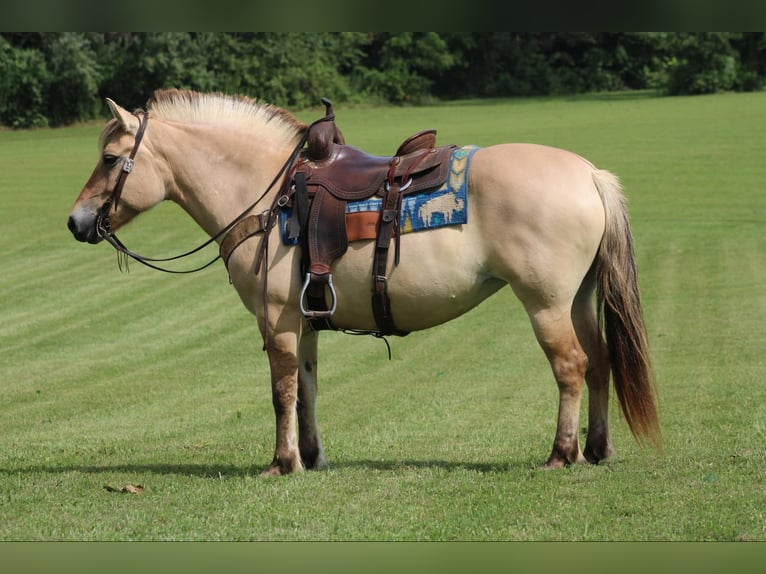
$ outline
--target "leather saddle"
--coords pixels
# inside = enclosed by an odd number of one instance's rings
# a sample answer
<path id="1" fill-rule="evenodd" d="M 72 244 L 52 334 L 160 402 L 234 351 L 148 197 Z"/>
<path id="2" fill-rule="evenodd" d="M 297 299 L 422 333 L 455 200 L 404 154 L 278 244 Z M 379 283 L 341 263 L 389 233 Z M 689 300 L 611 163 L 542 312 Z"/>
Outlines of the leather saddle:
<path id="1" fill-rule="evenodd" d="M 302 268 L 305 278 L 300 299 L 300 309 L 315 330 L 335 329 L 331 321 L 337 302 L 331 271 L 331 264 L 347 251 L 349 239 L 349 227 L 362 229 L 351 232 L 351 239 L 364 238 L 375 239 L 372 272 L 372 307 L 379 335 L 407 335 L 395 327 L 388 298 L 386 269 L 391 241 L 395 241 L 395 265 L 399 262 L 400 215 L 403 196 L 435 189 L 442 185 L 449 175 L 450 157 L 456 146 L 436 147 L 436 130 L 428 130 L 417 133 L 405 140 L 393 156 L 375 156 L 346 144 L 342 134 L 335 124 L 331 101 L 323 97 L 326 115 L 309 127 L 306 149 L 292 171 L 293 235 L 297 229 L 302 251 Z M 366 214 L 346 214 L 346 203 L 375 197 L 383 198 L 380 213 Z M 350 226 L 354 215 L 362 216 L 362 221 L 357 220 Z M 329 291 L 329 306 L 325 292 Z"/>

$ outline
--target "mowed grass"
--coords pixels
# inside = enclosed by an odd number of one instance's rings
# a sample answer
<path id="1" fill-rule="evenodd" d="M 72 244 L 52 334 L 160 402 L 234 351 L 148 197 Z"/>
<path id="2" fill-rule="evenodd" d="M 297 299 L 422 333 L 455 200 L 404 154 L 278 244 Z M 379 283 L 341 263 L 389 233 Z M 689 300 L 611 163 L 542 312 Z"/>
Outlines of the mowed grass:
<path id="1" fill-rule="evenodd" d="M 458 102 L 423 108 L 336 108 L 337 120 L 350 144 L 387 155 L 410 133 L 434 126 L 442 143 L 489 145 L 509 141 L 528 141 L 567 148 L 618 174 L 624 183 L 632 217 L 647 324 L 656 367 L 665 450 L 642 449 L 633 440 L 613 400 L 611 424 L 618 457 L 611 463 L 546 472 L 538 469 L 549 453 L 555 428 L 558 391 L 519 303 L 507 288 L 470 313 L 442 327 L 391 340 L 393 359 L 389 361 L 382 341 L 328 332 L 321 336 L 319 420 L 331 469 L 272 479 L 258 476 L 273 454 L 274 432 L 267 363 L 255 322 L 240 303 L 221 264 L 192 276 L 170 276 L 132 265 L 130 274 L 119 273 L 111 247 L 78 244 L 66 229 L 66 215 L 97 159 L 98 123 L 57 130 L 0 131 L 0 415 L 0 540 L 694 540 L 766 540 L 766 328 L 766 171 L 766 93 L 659 99 L 647 94 L 608 94 L 574 98 Z M 198 244 L 205 237 L 174 205 L 164 205 L 140 218 L 120 235 L 129 246 L 150 255 L 171 255 Z M 144 486 L 141 495 L 109 492 L 129 484 Z M 321 115 L 316 109 L 299 114 L 306 122 Z M 582 426 L 588 425 L 584 400 Z"/>

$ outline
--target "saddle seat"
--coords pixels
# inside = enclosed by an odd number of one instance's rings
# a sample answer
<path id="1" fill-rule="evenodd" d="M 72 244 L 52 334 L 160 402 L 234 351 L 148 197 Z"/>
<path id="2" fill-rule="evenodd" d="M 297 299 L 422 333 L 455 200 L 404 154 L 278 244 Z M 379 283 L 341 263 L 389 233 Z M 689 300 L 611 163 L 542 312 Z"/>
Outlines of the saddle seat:
<path id="1" fill-rule="evenodd" d="M 310 148 L 305 157 L 305 161 L 297 166 L 296 172 L 305 174 L 310 193 L 316 193 L 318 187 L 323 187 L 339 200 L 354 201 L 368 198 L 383 192 L 386 180 L 408 175 L 413 181 L 410 193 L 424 189 L 440 185 L 446 177 L 449 167 L 449 156 L 453 147 L 434 148 L 436 130 L 425 130 L 406 139 L 393 157 L 370 155 L 354 146 L 332 143 L 326 155 L 320 159 L 313 158 Z"/>
<path id="2" fill-rule="evenodd" d="M 388 298 L 386 270 L 391 239 L 395 238 L 395 265 L 399 260 L 399 224 L 402 196 L 437 188 L 445 182 L 449 173 L 450 156 L 456 146 L 436 147 L 436 130 L 425 130 L 408 137 L 391 157 L 372 155 L 345 143 L 342 133 L 335 125 L 331 102 L 323 97 L 326 108 L 326 116 L 309 127 L 306 149 L 292 171 L 293 213 L 298 220 L 299 236 L 302 249 L 302 266 L 305 279 L 300 300 L 301 311 L 315 330 L 335 329 L 330 320 L 337 304 L 331 271 L 331 264 L 346 252 L 349 240 L 346 216 L 346 202 L 363 200 L 377 195 L 383 198 L 381 212 L 375 216 L 375 246 L 372 269 L 372 307 L 379 334 L 407 334 L 395 328 Z M 325 296 L 328 289 L 330 300 L 329 306 Z"/>

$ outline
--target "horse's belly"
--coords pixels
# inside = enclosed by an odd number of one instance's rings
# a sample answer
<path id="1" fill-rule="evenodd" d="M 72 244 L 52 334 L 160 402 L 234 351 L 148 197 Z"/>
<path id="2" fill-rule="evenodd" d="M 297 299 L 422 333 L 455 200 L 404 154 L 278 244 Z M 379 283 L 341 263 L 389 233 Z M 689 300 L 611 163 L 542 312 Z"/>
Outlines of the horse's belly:
<path id="1" fill-rule="evenodd" d="M 388 292 L 395 324 L 399 330 L 411 331 L 426 329 L 458 317 L 478 304 L 507 283 L 484 272 L 483 256 L 477 242 L 470 241 L 470 230 L 464 225 L 462 228 L 449 228 L 401 236 L 401 256 L 399 265 L 393 265 L 393 241 L 387 269 Z M 371 306 L 372 268 L 372 241 L 350 245 L 348 252 L 335 264 L 333 277 L 337 296 L 337 308 L 333 321 L 338 328 L 372 330 L 376 329 Z"/>

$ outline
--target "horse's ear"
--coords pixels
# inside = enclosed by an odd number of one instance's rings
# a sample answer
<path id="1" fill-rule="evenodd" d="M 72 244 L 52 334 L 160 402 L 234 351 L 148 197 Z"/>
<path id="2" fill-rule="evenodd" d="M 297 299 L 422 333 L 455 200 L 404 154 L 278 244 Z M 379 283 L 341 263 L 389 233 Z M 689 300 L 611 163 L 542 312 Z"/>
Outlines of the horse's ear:
<path id="1" fill-rule="evenodd" d="M 126 110 L 109 98 L 106 98 L 106 102 L 114 117 L 127 132 L 134 134 L 136 133 L 139 125 L 139 121 L 137 117 Z"/>

